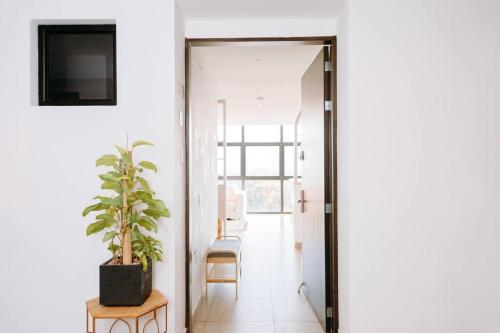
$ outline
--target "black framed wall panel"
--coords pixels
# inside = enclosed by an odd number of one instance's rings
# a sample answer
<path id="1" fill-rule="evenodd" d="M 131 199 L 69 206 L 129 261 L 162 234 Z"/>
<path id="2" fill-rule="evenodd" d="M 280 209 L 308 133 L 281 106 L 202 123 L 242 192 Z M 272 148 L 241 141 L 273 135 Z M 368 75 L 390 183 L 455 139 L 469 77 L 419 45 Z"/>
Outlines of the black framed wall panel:
<path id="1" fill-rule="evenodd" d="M 39 105 L 117 105 L 116 27 L 114 24 L 107 25 L 38 25 L 38 69 Z"/>

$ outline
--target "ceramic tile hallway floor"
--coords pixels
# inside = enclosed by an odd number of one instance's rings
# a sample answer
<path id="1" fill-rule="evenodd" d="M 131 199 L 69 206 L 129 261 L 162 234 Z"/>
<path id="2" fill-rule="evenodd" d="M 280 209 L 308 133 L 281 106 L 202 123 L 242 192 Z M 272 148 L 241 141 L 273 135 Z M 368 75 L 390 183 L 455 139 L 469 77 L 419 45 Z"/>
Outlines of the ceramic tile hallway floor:
<path id="1" fill-rule="evenodd" d="M 194 333 L 323 333 L 321 326 L 305 298 L 297 293 L 297 289 L 301 281 L 301 251 L 295 249 L 293 225 L 291 219 L 291 215 L 248 215 L 248 229 L 243 233 L 242 266 L 242 274 L 239 290 L 238 299 L 235 299 L 235 286 L 231 284 L 209 284 L 208 299 L 203 299 L 194 316 Z"/>

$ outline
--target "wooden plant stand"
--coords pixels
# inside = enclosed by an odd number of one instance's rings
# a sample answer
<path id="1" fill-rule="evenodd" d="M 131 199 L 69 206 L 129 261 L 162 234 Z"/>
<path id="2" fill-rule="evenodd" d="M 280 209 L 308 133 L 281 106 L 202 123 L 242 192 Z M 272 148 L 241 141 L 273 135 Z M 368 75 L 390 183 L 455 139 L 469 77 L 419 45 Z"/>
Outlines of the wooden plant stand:
<path id="1" fill-rule="evenodd" d="M 135 333 L 139 333 L 139 319 L 148 314 L 153 313 L 153 317 L 146 322 L 143 327 L 143 333 L 149 323 L 154 321 L 156 324 L 157 332 L 160 333 L 160 329 L 157 316 L 157 311 L 163 307 L 165 308 L 165 333 L 167 332 L 167 311 L 168 301 L 158 290 L 154 289 L 143 305 L 139 306 L 103 306 L 99 304 L 99 298 L 92 299 L 86 302 L 87 309 L 86 314 L 86 333 L 96 333 L 95 325 L 97 319 L 115 319 L 109 331 L 111 333 L 115 325 L 120 321 L 127 325 L 130 333 L 132 333 L 132 329 L 129 323 L 125 319 L 135 319 Z M 89 313 L 92 319 L 92 331 L 89 331 Z"/>

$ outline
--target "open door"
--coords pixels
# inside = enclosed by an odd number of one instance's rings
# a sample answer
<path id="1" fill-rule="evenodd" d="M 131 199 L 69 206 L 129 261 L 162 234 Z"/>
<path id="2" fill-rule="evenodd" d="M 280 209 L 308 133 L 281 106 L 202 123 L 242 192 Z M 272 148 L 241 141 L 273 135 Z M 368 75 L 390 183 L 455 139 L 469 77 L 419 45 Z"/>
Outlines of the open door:
<path id="1" fill-rule="evenodd" d="M 332 298 L 326 295 L 331 295 L 332 269 L 331 265 L 332 249 L 332 240 L 330 236 L 332 231 L 331 172 L 331 124 L 329 95 L 329 48 L 325 45 L 302 77 L 302 111 L 301 115 L 302 131 L 302 166 L 303 210 L 302 216 L 303 230 L 303 265 L 304 293 L 306 297 L 326 332 L 332 332 L 334 326 L 332 322 L 333 317 Z"/>

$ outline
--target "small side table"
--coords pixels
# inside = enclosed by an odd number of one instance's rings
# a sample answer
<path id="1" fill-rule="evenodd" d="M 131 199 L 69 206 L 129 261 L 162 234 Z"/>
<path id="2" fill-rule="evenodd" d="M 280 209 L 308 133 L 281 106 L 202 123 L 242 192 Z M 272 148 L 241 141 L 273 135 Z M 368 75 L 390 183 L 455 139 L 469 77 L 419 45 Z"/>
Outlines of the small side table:
<path id="1" fill-rule="evenodd" d="M 163 307 L 165 308 L 165 333 L 167 332 L 167 311 L 168 301 L 158 290 L 154 289 L 144 304 L 137 306 L 103 306 L 99 304 L 99 298 L 92 299 L 86 302 L 87 309 L 86 314 L 86 333 L 96 333 L 95 325 L 97 319 L 116 319 L 108 331 L 111 333 L 115 325 L 120 321 L 125 323 L 128 327 L 129 333 L 133 333 L 130 324 L 125 319 L 135 319 L 135 333 L 139 333 L 139 318 L 148 314 L 153 313 L 153 317 L 146 322 L 143 327 L 143 332 L 148 324 L 154 321 L 156 324 L 158 333 L 160 332 L 159 324 L 157 318 L 157 311 Z M 92 331 L 89 331 L 89 313 L 92 319 Z"/>

